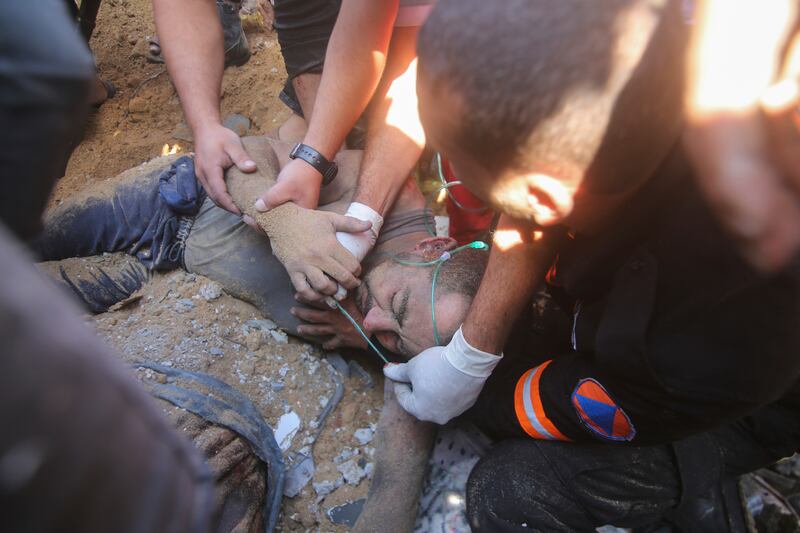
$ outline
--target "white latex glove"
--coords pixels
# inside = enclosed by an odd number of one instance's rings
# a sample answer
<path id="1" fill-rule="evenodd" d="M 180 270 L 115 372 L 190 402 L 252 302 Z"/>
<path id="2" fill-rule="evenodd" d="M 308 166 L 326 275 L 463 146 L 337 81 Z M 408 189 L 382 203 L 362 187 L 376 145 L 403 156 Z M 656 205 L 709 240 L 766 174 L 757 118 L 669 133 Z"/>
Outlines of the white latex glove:
<path id="1" fill-rule="evenodd" d="M 464 412 L 474 404 L 486 380 L 502 357 L 478 350 L 466 342 L 460 327 L 447 347 L 433 347 L 422 352 L 405 364 L 387 365 L 384 369 L 385 376 L 395 381 L 395 394 L 400 405 L 407 411 L 418 419 L 443 424 Z"/>
<path id="2" fill-rule="evenodd" d="M 340 244 L 354 255 L 360 264 L 376 243 L 381 228 L 383 224 L 383 218 L 378 213 L 368 206 L 357 202 L 352 202 L 344 215 L 371 222 L 372 226 L 369 230 L 358 233 L 337 232 L 336 237 Z"/>
<path id="3" fill-rule="evenodd" d="M 374 246 L 383 223 L 383 218 L 378 213 L 368 206 L 357 202 L 352 202 L 344 216 L 349 216 L 358 219 L 371 222 L 372 226 L 369 230 L 358 233 L 336 232 L 336 237 L 339 243 L 346 249 L 361 263 Z M 345 298 L 347 294 L 346 289 L 338 284 L 336 296 L 324 299 L 331 309 L 336 307 L 334 299 L 341 300 Z"/>

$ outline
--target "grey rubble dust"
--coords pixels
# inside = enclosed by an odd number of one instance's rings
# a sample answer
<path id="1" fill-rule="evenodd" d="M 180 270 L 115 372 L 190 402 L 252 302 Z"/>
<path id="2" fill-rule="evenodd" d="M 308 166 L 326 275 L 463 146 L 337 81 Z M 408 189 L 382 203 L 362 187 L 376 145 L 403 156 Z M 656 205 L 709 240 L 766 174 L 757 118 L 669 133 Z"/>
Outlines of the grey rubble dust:
<path id="1" fill-rule="evenodd" d="M 275 430 L 282 415 L 293 412 L 299 416 L 301 425 L 284 454 L 289 469 L 292 465 L 290 459 L 303 453 L 312 453 L 315 466 L 314 478 L 293 498 L 284 498 L 278 528 L 282 531 L 346 531 L 348 527 L 332 524 L 326 510 L 366 497 L 370 479 L 362 478 L 356 485 L 345 483 L 334 459 L 348 449 L 356 461 L 371 463 L 374 449 L 359 442 L 356 432 L 377 422 L 383 401 L 381 386 L 369 388 L 362 376 L 343 377 L 345 392 L 343 400 L 328 418 L 313 450 L 309 445 L 316 430 L 313 423 L 334 391 L 324 350 L 290 337 L 287 344 L 271 335 L 270 324 L 256 308 L 224 293 L 211 300 L 204 297 L 204 288 L 214 282 L 204 277 L 178 271 L 165 274 L 156 274 L 140 291 L 141 299 L 116 311 L 97 315 L 93 320 L 100 335 L 118 349 L 127 364 L 144 358 L 169 366 L 205 373 L 221 379 L 244 393 L 259 409 L 266 422 Z M 94 258 L 74 259 L 103 265 L 118 258 L 114 253 Z M 380 382 L 378 372 L 365 357 L 361 364 L 368 368 L 375 382 Z M 337 487 L 320 499 L 313 485 Z M 142 379 L 149 370 L 136 370 Z"/>

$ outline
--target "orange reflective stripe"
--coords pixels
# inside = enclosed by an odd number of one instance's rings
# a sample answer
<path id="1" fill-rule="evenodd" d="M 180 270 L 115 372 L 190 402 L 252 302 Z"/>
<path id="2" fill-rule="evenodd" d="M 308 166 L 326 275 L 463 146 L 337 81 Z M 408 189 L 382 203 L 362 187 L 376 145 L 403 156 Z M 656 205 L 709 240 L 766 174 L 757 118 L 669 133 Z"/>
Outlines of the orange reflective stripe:
<path id="1" fill-rule="evenodd" d="M 528 371 L 519 379 L 515 389 L 515 411 L 518 421 L 525 432 L 530 436 L 536 439 L 569 441 L 570 439 L 560 432 L 550 419 L 546 416 L 539 392 L 539 384 L 542 373 L 552 361 L 547 361 L 541 365 Z"/>
<path id="2" fill-rule="evenodd" d="M 533 369 L 526 371 L 518 381 L 515 389 L 514 400 L 516 417 L 524 431 L 531 437 L 535 439 L 545 439 L 545 437 L 536 431 L 531 424 L 525 412 L 523 400 L 524 389 L 525 383 L 529 376 L 533 371 Z"/>

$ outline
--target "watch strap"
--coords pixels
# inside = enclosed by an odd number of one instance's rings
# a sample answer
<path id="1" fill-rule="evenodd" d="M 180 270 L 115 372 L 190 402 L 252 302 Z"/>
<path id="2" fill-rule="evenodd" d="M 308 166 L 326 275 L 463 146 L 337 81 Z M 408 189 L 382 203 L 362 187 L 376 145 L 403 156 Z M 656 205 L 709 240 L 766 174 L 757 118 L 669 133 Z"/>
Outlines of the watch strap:
<path id="1" fill-rule="evenodd" d="M 319 152 L 313 148 L 303 143 L 297 143 L 289 154 L 290 159 L 301 159 L 306 162 L 322 174 L 323 179 L 322 184 L 324 186 L 330 184 L 336 176 L 338 172 L 338 165 L 334 162 L 327 159 Z"/>

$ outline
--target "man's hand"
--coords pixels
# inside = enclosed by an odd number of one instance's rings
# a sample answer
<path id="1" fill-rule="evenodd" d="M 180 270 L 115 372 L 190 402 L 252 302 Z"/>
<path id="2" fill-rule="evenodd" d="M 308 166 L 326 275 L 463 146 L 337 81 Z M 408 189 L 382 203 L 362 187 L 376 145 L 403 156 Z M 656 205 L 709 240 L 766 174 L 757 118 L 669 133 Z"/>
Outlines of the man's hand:
<path id="1" fill-rule="evenodd" d="M 323 175 L 304 160 L 294 159 L 285 165 L 278 175 L 276 184 L 265 192 L 256 202 L 255 206 L 258 211 L 265 212 L 287 202 L 292 202 L 307 209 L 317 209 Z"/>
<path id="2" fill-rule="evenodd" d="M 293 307 L 290 312 L 295 316 L 308 323 L 308 325 L 300 325 L 297 329 L 298 333 L 306 335 L 323 336 L 331 336 L 322 345 L 323 349 L 330 350 L 341 348 L 354 348 L 367 350 L 368 346 L 366 342 L 349 321 L 338 309 L 331 309 L 326 305 L 312 301 L 308 301 L 298 295 L 298 300 L 316 308 Z M 342 307 L 359 323 L 363 323 L 363 317 L 351 298 L 347 298 L 341 302 Z"/>
<path id="3" fill-rule="evenodd" d="M 502 357 L 477 350 L 468 343 L 459 329 L 447 347 L 433 347 L 422 352 L 404 364 L 384 366 L 384 375 L 396 382 L 395 387 L 398 402 L 408 412 L 421 420 L 443 424 L 467 410 L 474 404 L 486 380 Z"/>
<path id="4" fill-rule="evenodd" d="M 285 267 L 296 290 L 307 300 L 313 301 L 322 299 L 326 295 L 344 297 L 344 291 L 337 291 L 337 282 L 346 289 L 353 289 L 361 284 L 357 278 L 361 270 L 359 261 L 336 240 L 336 232 L 357 233 L 371 230 L 370 222 L 347 216 L 323 211 L 304 209 L 292 203 L 288 203 L 265 215 L 264 228 L 269 236 L 273 252 Z"/>
<path id="5" fill-rule="evenodd" d="M 241 214 L 228 193 L 224 179 L 224 170 L 233 165 L 243 172 L 249 173 L 256 171 L 256 164 L 246 152 L 238 135 L 220 124 L 216 124 L 199 130 L 195 137 L 195 165 L 196 175 L 211 199 L 219 206 L 235 214 Z"/>

